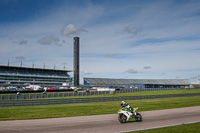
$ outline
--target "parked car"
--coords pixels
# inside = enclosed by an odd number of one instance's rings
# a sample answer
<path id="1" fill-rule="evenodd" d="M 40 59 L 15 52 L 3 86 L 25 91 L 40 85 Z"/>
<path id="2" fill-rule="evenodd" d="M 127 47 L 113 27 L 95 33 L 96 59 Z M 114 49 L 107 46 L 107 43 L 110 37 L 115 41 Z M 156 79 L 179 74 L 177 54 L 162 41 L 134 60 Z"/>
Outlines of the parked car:
<path id="1" fill-rule="evenodd" d="M 63 87 L 59 87 L 59 90 L 69 90 L 70 87 L 66 86 L 61 86 Z"/>

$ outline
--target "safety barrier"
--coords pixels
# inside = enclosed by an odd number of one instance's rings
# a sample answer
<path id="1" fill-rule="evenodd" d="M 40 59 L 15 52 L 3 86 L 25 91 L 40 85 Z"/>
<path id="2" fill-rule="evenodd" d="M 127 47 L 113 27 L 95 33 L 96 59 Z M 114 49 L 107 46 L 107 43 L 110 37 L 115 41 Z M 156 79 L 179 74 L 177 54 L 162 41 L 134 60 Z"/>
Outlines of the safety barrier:
<path id="1" fill-rule="evenodd" d="M 0 107 L 9 107 L 26 106 L 31 106 L 46 105 L 63 104 L 68 104 L 81 103 L 98 102 L 114 101 L 129 100 L 147 99 L 162 98 L 174 97 L 191 96 L 195 96 L 200 95 L 200 93 L 182 93 L 180 94 L 172 94 L 154 95 L 150 95 L 132 96 L 120 96 L 102 97 L 94 97 L 76 98 L 69 98 L 51 99 L 36 99 L 18 100 L 8 100 L 0 101 Z"/>
<path id="2" fill-rule="evenodd" d="M 98 91 L 82 92 L 69 92 L 53 93 L 49 93 L 47 92 L 46 94 L 40 93 L 42 94 L 31 94 L 15 95 L 0 95 L 0 101 L 5 100 L 11 100 L 28 99 L 49 98 L 59 97 L 63 97 L 78 96 L 82 96 L 99 95 L 104 94 L 121 93 L 137 92 L 142 91 L 150 91 L 167 90 L 171 90 L 184 89 L 186 88 L 136 88 L 132 89 L 127 89 L 115 91 L 114 92 L 112 91 Z M 200 89 L 200 88 L 194 88 L 196 89 Z M 188 88 L 186 89 L 191 89 L 192 88 Z M 194 89 L 193 87 L 192 89 Z"/>

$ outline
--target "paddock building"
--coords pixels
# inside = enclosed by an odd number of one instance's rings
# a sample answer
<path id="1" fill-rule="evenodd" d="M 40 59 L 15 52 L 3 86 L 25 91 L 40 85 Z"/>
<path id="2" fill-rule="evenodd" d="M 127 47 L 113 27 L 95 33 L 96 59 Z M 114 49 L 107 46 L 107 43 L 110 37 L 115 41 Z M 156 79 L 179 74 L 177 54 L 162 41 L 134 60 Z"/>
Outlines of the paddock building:
<path id="1" fill-rule="evenodd" d="M 185 88 L 190 87 L 191 84 L 189 80 L 185 79 L 119 79 L 101 78 L 84 78 L 84 85 L 97 86 L 118 86 L 128 88 Z"/>

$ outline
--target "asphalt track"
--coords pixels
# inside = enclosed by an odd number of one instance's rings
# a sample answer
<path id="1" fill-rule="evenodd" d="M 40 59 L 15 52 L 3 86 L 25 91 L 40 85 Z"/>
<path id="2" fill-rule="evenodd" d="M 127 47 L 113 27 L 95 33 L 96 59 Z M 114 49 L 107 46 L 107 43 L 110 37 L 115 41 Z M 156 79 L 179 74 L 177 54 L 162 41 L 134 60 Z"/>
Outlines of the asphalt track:
<path id="1" fill-rule="evenodd" d="M 54 132 L 61 133 L 107 133 L 120 132 L 136 130 L 166 126 L 167 125 L 172 125 L 185 123 L 189 122 L 200 121 L 200 106 L 196 106 L 194 107 L 178 108 L 161 110 L 147 111 L 139 112 L 142 114 L 143 118 L 143 122 L 131 122 L 123 124 L 120 124 L 118 120 L 118 114 L 96 115 L 90 116 L 72 117 L 56 118 L 44 119 L 24 120 L 4 121 L 0 121 L 0 133 L 36 133 L 34 132 L 41 133 L 56 133 Z"/>

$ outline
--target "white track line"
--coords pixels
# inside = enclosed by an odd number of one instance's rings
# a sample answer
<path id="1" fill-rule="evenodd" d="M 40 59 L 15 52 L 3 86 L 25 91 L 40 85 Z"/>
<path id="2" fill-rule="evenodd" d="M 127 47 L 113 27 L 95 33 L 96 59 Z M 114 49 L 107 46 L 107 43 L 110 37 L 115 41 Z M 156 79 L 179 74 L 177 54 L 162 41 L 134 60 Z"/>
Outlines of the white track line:
<path id="1" fill-rule="evenodd" d="M 144 130 L 153 129 L 160 128 L 167 127 L 180 125 L 184 124 L 188 124 L 200 122 L 200 121 L 193 121 L 191 122 L 187 122 L 175 124 L 162 126 L 155 127 L 147 128 L 140 129 L 132 130 L 123 131 L 119 132 L 114 132 L 117 133 L 122 133 L 136 131 Z"/>

